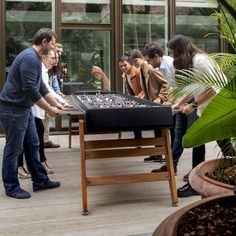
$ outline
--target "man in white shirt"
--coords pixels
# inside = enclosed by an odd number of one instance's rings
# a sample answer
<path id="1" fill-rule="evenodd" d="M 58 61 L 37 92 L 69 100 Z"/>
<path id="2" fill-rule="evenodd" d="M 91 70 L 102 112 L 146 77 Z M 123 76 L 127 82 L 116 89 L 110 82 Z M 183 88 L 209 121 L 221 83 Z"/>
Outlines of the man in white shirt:
<path id="1" fill-rule="evenodd" d="M 144 49 L 143 52 L 145 58 L 148 62 L 150 64 L 155 68 L 158 67 L 161 72 L 164 78 L 171 87 L 175 87 L 175 79 L 174 81 L 173 76 L 175 73 L 175 69 L 173 63 L 173 57 L 168 56 L 164 55 L 163 49 L 158 44 L 154 43 L 149 43 L 151 44 L 147 44 Z"/>

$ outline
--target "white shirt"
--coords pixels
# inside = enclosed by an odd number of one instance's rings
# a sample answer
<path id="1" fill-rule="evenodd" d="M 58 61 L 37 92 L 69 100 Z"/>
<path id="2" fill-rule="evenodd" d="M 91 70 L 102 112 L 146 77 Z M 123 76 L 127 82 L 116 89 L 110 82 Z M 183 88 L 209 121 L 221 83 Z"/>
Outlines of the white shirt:
<path id="1" fill-rule="evenodd" d="M 64 104 L 65 102 L 65 100 L 53 90 L 49 84 L 49 79 L 48 70 L 42 62 L 42 79 L 46 86 L 48 90 L 54 98 L 58 100 L 61 104 Z M 40 119 L 44 119 L 45 117 L 45 110 L 44 110 L 35 104 L 34 104 L 31 109 L 33 114 L 35 118 L 36 117 Z"/>
<path id="2" fill-rule="evenodd" d="M 133 86 L 131 82 L 131 74 L 128 75 L 128 73 L 126 76 L 128 84 L 129 84 L 132 89 L 133 89 Z"/>
<path id="3" fill-rule="evenodd" d="M 227 80 L 226 76 L 224 74 L 221 70 L 219 66 L 206 54 L 202 53 L 197 53 L 193 58 L 193 68 L 200 71 L 204 68 L 206 70 L 213 76 L 213 71 L 216 71 L 217 74 L 222 75 L 223 80 Z M 202 104 L 198 106 L 197 111 L 197 115 L 200 116 L 205 108 L 211 100 L 210 98 L 209 100 Z M 193 96 L 196 100 L 197 98 L 197 94 L 193 92 Z M 217 94 L 220 91 L 215 88 L 213 88 Z"/>
<path id="4" fill-rule="evenodd" d="M 176 84 L 174 79 L 173 78 L 173 77 L 175 73 L 175 69 L 173 65 L 173 61 L 174 59 L 172 57 L 168 56 L 163 56 L 161 61 L 160 70 L 163 76 L 167 82 L 171 87 L 176 87 Z"/>
<path id="5" fill-rule="evenodd" d="M 35 104 L 34 104 L 31 109 L 32 113 L 34 116 L 35 117 L 39 118 L 40 119 L 44 119 L 45 117 L 45 110 L 44 110 Z M 49 86 L 49 82 L 48 71 L 43 63 L 42 64 L 42 78 L 43 82 L 47 85 L 48 84 Z M 47 87 L 48 89 L 48 86 Z"/>

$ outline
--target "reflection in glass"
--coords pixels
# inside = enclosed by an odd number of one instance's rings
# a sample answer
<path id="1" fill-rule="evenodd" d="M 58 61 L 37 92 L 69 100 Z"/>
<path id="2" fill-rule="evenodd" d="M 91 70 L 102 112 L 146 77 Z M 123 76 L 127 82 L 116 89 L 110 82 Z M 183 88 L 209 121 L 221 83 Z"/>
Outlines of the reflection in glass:
<path id="1" fill-rule="evenodd" d="M 62 56 L 62 66 L 67 68 L 67 78 L 63 82 L 63 94 L 69 94 L 81 91 L 99 91 L 103 90 L 103 85 L 102 80 L 91 74 L 91 70 L 93 65 L 100 67 L 104 71 L 108 78 L 110 73 L 110 31 L 100 31 L 78 30 L 62 30 L 62 42 L 64 46 L 64 52 Z"/>
<path id="2" fill-rule="evenodd" d="M 161 45 L 165 46 L 168 38 L 167 12 L 168 0 L 157 1 L 125 0 L 123 2 L 123 23 L 124 31 L 123 29 L 124 34 L 123 39 L 124 37 L 124 52 L 128 53 L 134 48 L 142 50 L 145 45 L 146 44 L 154 41 L 159 43 Z"/>
<path id="3" fill-rule="evenodd" d="M 71 0 L 62 0 L 61 7 L 61 11 L 62 11 L 61 15 L 62 23 L 76 23 L 89 24 L 93 23 L 100 24 L 109 24 L 110 22 L 110 0 L 100 0 L 102 1 L 90 0 L 86 1 L 86 0 L 79 1 L 79 0 L 75 1 Z"/>
<path id="4" fill-rule="evenodd" d="M 51 2 L 34 1 L 28 2 L 30 1 L 6 1 L 6 30 L 5 34 L 6 46 L 6 76 L 11 65 L 16 56 L 24 49 L 31 46 L 33 42 L 33 38 L 35 34 L 39 29 L 43 27 L 47 27 L 51 28 L 52 24 L 52 7 Z M 55 120 L 54 118 L 49 121 L 51 122 L 50 127 L 53 128 L 55 127 Z"/>
<path id="5" fill-rule="evenodd" d="M 176 33 L 183 34 L 192 38 L 197 46 L 205 51 L 209 53 L 214 52 L 219 52 L 219 39 L 215 35 L 217 28 L 217 22 L 213 21 L 209 22 L 209 17 L 214 11 L 217 7 L 216 1 L 208 0 L 176 0 Z"/>
<path id="6" fill-rule="evenodd" d="M 26 2 L 6 1 L 6 73 L 8 70 L 8 68 L 12 63 L 17 54 L 27 47 L 31 46 L 33 41 L 33 37 L 37 30 L 43 27 L 51 27 L 52 12 L 52 8 L 51 3 L 47 2 L 36 2 L 38 1 L 30 2 Z"/>

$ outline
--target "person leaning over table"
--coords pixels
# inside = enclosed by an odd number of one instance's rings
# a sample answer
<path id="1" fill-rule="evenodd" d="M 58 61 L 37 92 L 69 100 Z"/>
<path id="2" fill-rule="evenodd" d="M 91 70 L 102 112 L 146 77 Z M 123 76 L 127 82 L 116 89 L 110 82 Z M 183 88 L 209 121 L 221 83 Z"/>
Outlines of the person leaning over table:
<path id="1" fill-rule="evenodd" d="M 144 92 L 142 89 L 140 82 L 140 69 L 131 64 L 131 60 L 130 56 L 125 55 L 121 55 L 118 60 L 119 67 L 122 73 L 122 77 L 125 83 L 129 95 L 144 99 L 145 94 L 144 96 Z M 134 133 L 135 139 L 139 139 L 142 138 L 142 131 L 138 129 L 137 129 L 133 131 Z"/>
<path id="2" fill-rule="evenodd" d="M 152 42 L 154 43 L 150 43 L 146 44 L 143 50 L 143 54 L 147 62 L 153 66 L 155 68 L 159 68 L 160 71 L 162 75 L 170 87 L 169 88 L 169 93 L 176 86 L 175 81 L 172 76 L 175 74 L 175 69 L 173 63 L 173 57 L 168 56 L 164 54 L 163 48 L 157 43 Z M 175 114 L 173 114 L 173 119 L 174 125 L 171 129 L 170 127 L 171 141 L 171 147 L 173 147 L 175 132 Z M 174 104 L 174 100 L 170 97 L 169 96 L 168 100 L 163 103 L 163 105 L 167 105 L 170 106 Z"/>
<path id="3" fill-rule="evenodd" d="M 59 43 L 55 43 L 54 48 L 55 58 L 53 67 L 48 70 L 49 79 L 48 83 L 50 84 L 50 92 L 51 92 L 56 96 L 58 100 L 63 101 L 64 94 L 62 92 L 59 85 L 59 82 L 63 76 L 61 75 L 63 74 L 61 66 L 61 56 L 63 52 L 63 45 Z M 55 143 L 51 140 L 50 139 L 50 117 L 49 117 L 46 112 L 45 118 L 43 119 L 44 131 L 44 148 L 59 148 L 60 146 L 59 144 Z M 57 95 L 54 94 L 56 93 Z"/>
<path id="4" fill-rule="evenodd" d="M 172 152 L 174 168 L 175 174 L 177 174 L 177 165 L 180 157 L 183 151 L 182 143 L 182 139 L 187 130 L 188 125 L 195 120 L 196 113 L 193 113 L 187 117 L 186 115 L 180 112 L 176 112 L 174 109 L 173 113 L 174 127 L 170 129 L 171 133 Z M 171 88 L 176 88 L 175 80 L 172 78 L 175 73 L 175 68 L 173 64 L 174 60 L 174 55 L 170 53 L 170 56 L 164 56 L 163 51 L 158 45 L 154 43 L 150 43 L 145 46 L 144 51 L 145 56 L 148 61 L 155 65 L 159 67 L 163 75 L 166 79 Z M 167 171 L 167 165 L 162 165 L 159 169 L 155 169 L 151 172 L 160 172 Z M 173 108 L 175 107 L 174 105 L 177 101 L 172 100 L 168 105 L 173 105 Z M 195 148 L 193 152 L 195 154 Z M 185 175 L 184 179 L 187 177 Z"/>
<path id="5" fill-rule="evenodd" d="M 130 52 L 130 57 L 133 63 L 136 67 L 140 67 L 140 82 L 142 89 L 144 93 L 144 98 L 151 101 L 161 104 L 168 102 L 169 98 L 169 91 L 170 87 L 166 80 L 163 76 L 154 60 L 150 60 L 150 65 L 148 62 L 140 51 L 136 49 L 135 49 Z M 164 160 L 161 155 L 159 156 L 150 156 L 146 158 L 144 158 L 144 162 L 160 162 L 164 161 Z M 161 135 L 161 130 L 159 129 L 155 129 L 154 131 L 155 137 L 160 137 Z"/>
<path id="6" fill-rule="evenodd" d="M 168 41 L 167 45 L 169 53 L 174 59 L 174 65 L 177 72 L 175 73 L 181 73 L 181 70 L 194 68 L 195 70 L 199 70 L 199 74 L 202 69 L 206 69 L 210 72 L 214 70 L 219 70 L 215 63 L 210 59 L 206 52 L 205 52 L 200 49 L 194 44 L 190 38 L 183 35 L 176 35 Z M 176 114 L 180 117 L 176 121 L 176 129 L 180 130 L 174 137 L 180 142 L 181 148 L 181 152 L 179 156 L 180 157 L 183 151 L 182 142 L 183 137 L 186 132 L 188 127 L 201 115 L 205 107 L 213 97 L 216 94 L 213 88 L 203 91 L 200 95 L 194 94 L 187 95 L 181 99 L 172 106 L 173 112 L 177 107 L 181 110 Z M 192 168 L 196 167 L 197 165 L 205 160 L 205 145 L 201 145 L 193 148 L 192 155 Z M 191 186 L 189 182 L 177 190 L 178 197 L 188 197 L 194 195 L 199 195 Z M 178 161 L 178 159 L 173 159 L 175 166 Z"/>
<path id="7" fill-rule="evenodd" d="M 51 88 L 59 95 L 63 97 L 64 96 L 60 89 L 59 85 L 58 78 L 61 74 L 60 58 L 63 51 L 63 45 L 59 44 L 60 43 L 55 43 L 54 46 L 55 53 L 56 53 L 54 62 L 54 66 L 48 70 L 49 78 L 48 84 L 49 83 Z M 50 116 L 46 113 L 44 120 L 43 118 L 44 132 L 44 148 L 59 148 L 60 146 L 59 144 L 53 143 L 52 139 L 51 141 L 50 138 Z"/>
<path id="8" fill-rule="evenodd" d="M 30 192 L 23 190 L 20 185 L 18 177 L 17 164 L 19 155 L 23 152 L 23 143 L 24 139 L 28 144 L 24 150 L 27 167 L 30 173 L 33 184 L 33 192 L 60 187 L 60 182 L 54 182 L 49 179 L 45 170 L 40 161 L 39 154 L 39 141 L 35 125 L 34 118 L 31 111 L 31 107 L 36 104 L 47 112 L 52 117 L 56 116 L 63 107 L 53 99 L 42 80 L 41 75 L 42 68 L 41 61 L 42 51 L 52 49 L 54 44 L 56 41 L 56 35 L 50 28 L 42 28 L 37 31 L 34 37 L 34 41 L 32 46 L 24 50 L 17 56 L 13 62 L 7 77 L 7 79 L 0 94 L 0 121 L 4 129 L 6 142 L 4 148 L 2 166 L 2 179 L 6 195 L 13 198 L 22 199 L 30 198 L 31 196 Z"/>

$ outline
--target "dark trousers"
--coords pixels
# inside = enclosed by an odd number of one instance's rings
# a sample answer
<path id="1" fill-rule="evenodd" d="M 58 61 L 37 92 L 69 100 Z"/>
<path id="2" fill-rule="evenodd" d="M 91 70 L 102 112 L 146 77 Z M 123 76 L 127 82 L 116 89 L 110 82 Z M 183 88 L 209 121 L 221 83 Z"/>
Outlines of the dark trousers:
<path id="1" fill-rule="evenodd" d="M 39 140 L 39 150 L 40 160 L 41 162 L 45 162 L 47 160 L 45 155 L 44 148 L 44 137 L 43 139 L 44 133 L 44 128 L 43 124 L 42 119 L 36 118 L 35 116 L 35 124 L 37 132 L 37 133 Z M 23 166 L 24 162 L 23 161 L 23 154 L 25 152 L 22 152 L 22 154 L 19 156 L 18 161 L 18 167 Z M 26 143 L 24 139 L 24 148 L 27 144 L 28 146 L 27 141 Z"/>
<path id="2" fill-rule="evenodd" d="M 182 145 L 182 141 L 183 137 L 186 133 L 188 128 L 196 121 L 198 117 L 196 111 L 187 116 L 179 111 L 176 115 L 175 133 L 174 142 L 172 150 L 174 166 L 175 165 L 176 167 L 182 154 L 184 149 Z M 202 145 L 198 147 L 194 147 L 192 151 L 192 166 L 193 168 L 205 160 L 205 145 Z"/>
<path id="3" fill-rule="evenodd" d="M 236 153 L 230 141 L 230 139 L 226 139 L 222 140 L 218 140 L 217 143 L 220 148 L 223 155 L 224 156 L 236 156 Z"/>

